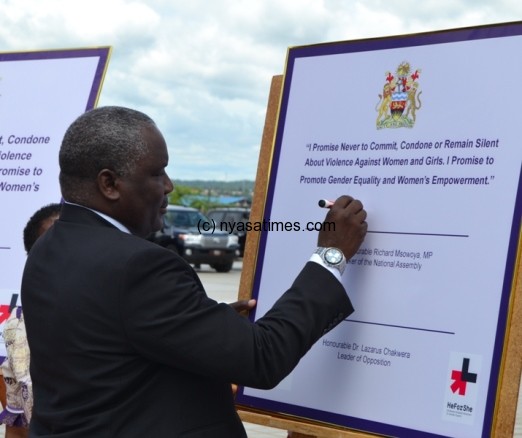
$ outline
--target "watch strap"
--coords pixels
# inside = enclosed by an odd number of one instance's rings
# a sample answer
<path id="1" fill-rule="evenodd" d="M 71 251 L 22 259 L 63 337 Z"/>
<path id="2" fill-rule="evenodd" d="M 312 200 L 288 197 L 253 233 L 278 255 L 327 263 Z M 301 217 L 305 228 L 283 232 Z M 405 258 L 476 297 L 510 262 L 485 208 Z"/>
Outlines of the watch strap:
<path id="1" fill-rule="evenodd" d="M 315 250 L 314 254 L 319 255 L 323 263 L 328 267 L 337 269 L 341 275 L 343 274 L 346 266 L 346 259 L 343 253 L 340 249 L 333 247 L 319 247 Z M 337 263 L 332 263 L 328 261 L 325 257 L 325 255 L 328 250 L 334 250 L 339 252 L 342 256 L 341 260 Z"/>

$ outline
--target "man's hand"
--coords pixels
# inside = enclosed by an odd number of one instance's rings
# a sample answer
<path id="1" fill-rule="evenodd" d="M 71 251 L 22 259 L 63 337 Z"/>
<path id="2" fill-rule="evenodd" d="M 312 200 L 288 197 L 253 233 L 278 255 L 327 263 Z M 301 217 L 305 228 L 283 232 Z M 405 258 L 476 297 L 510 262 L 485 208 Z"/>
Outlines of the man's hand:
<path id="1" fill-rule="evenodd" d="M 254 308 L 256 304 L 256 300 L 255 299 L 252 299 L 248 300 L 241 300 L 228 304 L 239 313 L 242 314 L 247 315 L 248 311 L 249 311 Z"/>
<path id="2" fill-rule="evenodd" d="M 325 222 L 335 223 L 335 226 L 326 226 L 319 232 L 318 241 L 318 246 L 323 247 L 337 247 L 343 252 L 347 260 L 351 258 L 357 251 L 364 240 L 368 227 L 366 221 L 367 214 L 359 200 L 355 200 L 349 196 L 340 196 L 330 208 L 325 218 Z"/>

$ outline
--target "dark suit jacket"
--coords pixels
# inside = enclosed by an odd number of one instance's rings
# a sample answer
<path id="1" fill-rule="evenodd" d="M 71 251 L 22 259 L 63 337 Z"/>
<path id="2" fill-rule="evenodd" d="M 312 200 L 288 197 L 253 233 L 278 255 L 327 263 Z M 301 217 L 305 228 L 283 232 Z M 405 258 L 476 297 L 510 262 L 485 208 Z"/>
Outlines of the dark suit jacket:
<path id="1" fill-rule="evenodd" d="M 343 287 L 326 269 L 312 262 L 308 262 L 291 287 L 265 316 L 254 323 L 239 315 L 227 304 L 218 304 L 207 296 L 195 272 L 177 255 L 144 239 L 122 232 L 93 212 L 78 206 L 64 205 L 60 219 L 34 246 L 27 260 L 22 283 L 22 299 L 30 350 L 35 404 L 30 430 L 30 437 L 80 437 L 93 438 L 116 437 L 128 438 L 168 437 L 229 438 L 246 436 L 241 422 L 235 411 L 230 383 L 261 388 L 272 388 L 290 372 L 313 343 L 353 311 Z"/>

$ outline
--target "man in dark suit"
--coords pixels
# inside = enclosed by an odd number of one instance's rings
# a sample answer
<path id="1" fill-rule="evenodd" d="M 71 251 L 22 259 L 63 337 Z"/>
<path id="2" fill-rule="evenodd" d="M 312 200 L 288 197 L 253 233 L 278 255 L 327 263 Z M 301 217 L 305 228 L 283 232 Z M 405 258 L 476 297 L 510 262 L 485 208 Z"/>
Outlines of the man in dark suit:
<path id="1" fill-rule="evenodd" d="M 290 288 L 264 317 L 253 323 L 226 304 L 220 304 L 208 298 L 195 272 L 176 254 L 143 238 L 161 227 L 172 183 L 165 170 L 169 156 L 163 136 L 150 118 L 140 112 L 118 107 L 102 107 L 81 115 L 66 131 L 59 154 L 61 191 L 65 201 L 59 221 L 33 247 L 24 271 L 22 286 L 22 298 L 31 355 L 31 369 L 35 402 L 30 428 L 30 437 L 145 438 L 151 437 L 233 438 L 247 436 L 235 410 L 230 382 L 258 388 L 272 388 L 289 373 L 312 345 L 354 310 L 340 280 L 345 260 L 355 254 L 366 234 L 366 214 L 360 202 L 347 196 L 340 197 L 326 214 L 326 221 L 335 222 L 335 228 L 319 232 L 318 243 L 321 248 L 304 267 Z"/>

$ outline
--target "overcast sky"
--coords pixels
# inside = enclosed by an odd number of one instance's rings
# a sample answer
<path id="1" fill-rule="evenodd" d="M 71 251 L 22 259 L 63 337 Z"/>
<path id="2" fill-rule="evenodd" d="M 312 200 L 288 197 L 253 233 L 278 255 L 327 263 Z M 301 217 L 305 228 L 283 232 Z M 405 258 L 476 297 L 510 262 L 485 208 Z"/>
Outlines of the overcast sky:
<path id="1" fill-rule="evenodd" d="M 254 179 L 255 175 L 271 77 L 284 72 L 287 47 L 327 42 L 386 36 L 522 20 L 522 0 L 364 0 L 147 0 L 0 0 L 0 51 L 6 52 L 105 46 L 114 47 L 98 105 L 118 105 L 131 107 L 149 114 L 156 122 L 166 138 L 170 156 L 169 173 L 172 179 L 216 179 L 221 180 Z"/>

